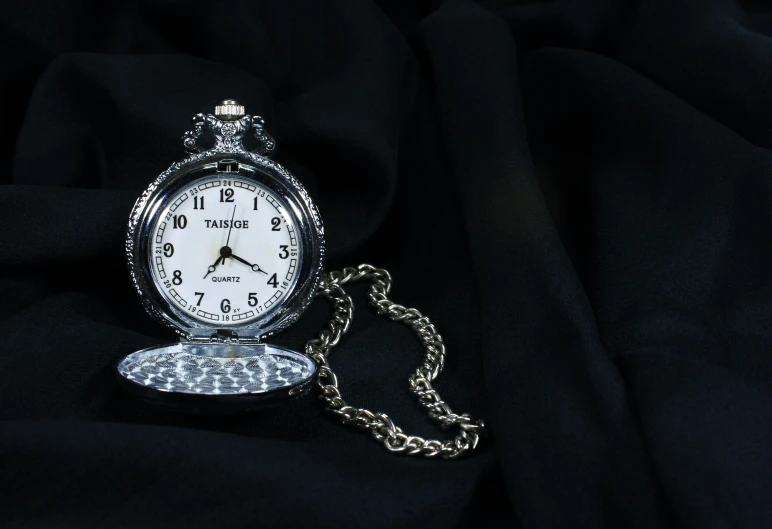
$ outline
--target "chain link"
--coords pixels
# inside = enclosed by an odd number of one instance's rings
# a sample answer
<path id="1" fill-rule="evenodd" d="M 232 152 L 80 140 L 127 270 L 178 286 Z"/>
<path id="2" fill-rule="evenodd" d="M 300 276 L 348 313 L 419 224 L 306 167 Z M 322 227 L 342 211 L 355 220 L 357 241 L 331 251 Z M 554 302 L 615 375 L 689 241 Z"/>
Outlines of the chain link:
<path id="1" fill-rule="evenodd" d="M 327 410 L 345 425 L 353 425 L 367 431 L 393 453 L 434 458 L 455 459 L 476 448 L 484 430 L 483 419 L 475 419 L 468 414 L 455 414 L 431 385 L 443 369 L 446 355 L 443 339 L 429 319 L 417 310 L 399 305 L 387 299 L 393 285 L 390 275 L 386 270 L 363 264 L 356 267 L 348 267 L 340 271 L 331 271 L 324 275 L 316 295 L 333 304 L 333 315 L 326 328 L 306 344 L 304 352 L 319 365 L 318 390 Z M 421 341 L 426 352 L 423 362 L 409 377 L 409 390 L 432 419 L 444 430 L 457 427 L 459 432 L 452 440 L 430 440 L 406 434 L 388 415 L 349 405 L 342 397 L 337 377 L 331 368 L 328 359 L 330 353 L 350 327 L 353 317 L 353 301 L 341 286 L 362 280 L 371 280 L 371 286 L 366 297 L 377 314 L 410 327 Z"/>

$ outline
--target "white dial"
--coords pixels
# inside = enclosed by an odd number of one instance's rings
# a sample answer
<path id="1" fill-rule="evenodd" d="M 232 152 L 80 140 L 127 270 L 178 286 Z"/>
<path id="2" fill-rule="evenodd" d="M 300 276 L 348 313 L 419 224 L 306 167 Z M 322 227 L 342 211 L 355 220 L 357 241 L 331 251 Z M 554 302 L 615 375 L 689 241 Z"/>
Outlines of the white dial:
<path id="1" fill-rule="evenodd" d="M 169 302 L 191 316 L 213 327 L 245 324 L 261 317 L 280 306 L 296 283 L 301 250 L 298 239 L 298 228 L 289 208 L 275 192 L 250 179 L 239 177 L 212 176 L 196 180 L 165 201 L 152 228 L 149 248 L 152 273 L 158 289 Z"/>

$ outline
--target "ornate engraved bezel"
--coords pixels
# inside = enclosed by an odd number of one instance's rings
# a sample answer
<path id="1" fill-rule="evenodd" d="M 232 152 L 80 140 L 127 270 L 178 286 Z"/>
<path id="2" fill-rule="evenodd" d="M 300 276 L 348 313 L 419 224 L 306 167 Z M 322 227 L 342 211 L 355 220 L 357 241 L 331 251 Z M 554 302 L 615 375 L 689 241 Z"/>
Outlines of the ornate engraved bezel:
<path id="1" fill-rule="evenodd" d="M 324 269 L 325 246 L 323 224 L 317 208 L 301 183 L 281 165 L 261 155 L 242 150 L 230 151 L 212 149 L 176 162 L 154 180 L 137 200 L 130 215 L 125 243 L 128 269 L 132 282 L 145 310 L 158 321 L 171 328 L 185 340 L 192 341 L 209 340 L 218 335 L 234 335 L 234 339 L 240 341 L 258 341 L 293 324 L 308 307 L 316 292 Z M 255 180 L 278 194 L 288 206 L 287 213 L 294 216 L 298 231 L 301 247 L 298 279 L 287 295 L 283 297 L 280 306 L 270 311 L 263 317 L 241 325 L 218 326 L 206 323 L 175 307 L 162 295 L 152 277 L 149 252 L 150 231 L 165 202 L 180 188 L 193 180 L 223 173 L 217 171 L 219 162 L 232 159 L 238 163 L 238 170 L 227 174 Z"/>

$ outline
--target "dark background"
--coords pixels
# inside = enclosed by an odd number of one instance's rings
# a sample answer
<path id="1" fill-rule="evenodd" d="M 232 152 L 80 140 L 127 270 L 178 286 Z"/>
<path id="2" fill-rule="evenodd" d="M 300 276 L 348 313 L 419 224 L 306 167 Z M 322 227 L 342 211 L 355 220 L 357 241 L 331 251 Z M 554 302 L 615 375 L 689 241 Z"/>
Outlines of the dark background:
<path id="1" fill-rule="evenodd" d="M 769 242 L 772 217 L 772 16 L 764 3 L 717 0 L 544 2 L 196 1 L 89 2 L 6 2 L 0 24 L 3 145 L 0 196 L 0 469 L 0 527 L 127 527 L 138 528 L 287 527 L 760 528 L 772 526 L 772 361 L 772 249 Z M 317 201 L 326 224 L 330 268 L 369 262 L 394 273 L 393 299 L 430 315 L 448 343 L 448 362 L 437 388 L 455 410 L 485 417 L 491 436 L 474 456 L 457 462 L 436 462 L 391 456 L 367 435 L 334 423 L 311 396 L 273 411 L 225 419 L 182 416 L 139 406 L 120 392 L 110 370 L 117 358 L 175 338 L 145 314 L 128 281 L 122 238 L 132 202 L 155 176 L 184 154 L 180 139 L 195 112 L 208 111 L 222 98 L 236 98 L 265 119 L 280 148 L 275 158 L 302 179 Z M 406 379 L 422 355 L 411 331 L 371 315 L 357 287 L 358 318 L 332 362 L 349 402 L 387 413 L 412 434 L 441 437 L 408 395 Z M 318 301 L 299 323 L 276 341 L 298 348 L 324 324 L 329 307 Z"/>

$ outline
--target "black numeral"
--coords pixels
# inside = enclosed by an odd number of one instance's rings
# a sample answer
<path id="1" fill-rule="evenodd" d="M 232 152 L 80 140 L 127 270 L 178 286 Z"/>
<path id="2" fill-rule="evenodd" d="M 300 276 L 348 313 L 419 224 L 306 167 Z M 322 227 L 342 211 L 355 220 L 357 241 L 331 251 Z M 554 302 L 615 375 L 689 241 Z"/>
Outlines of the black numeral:
<path id="1" fill-rule="evenodd" d="M 258 300 L 256 296 L 256 293 L 249 293 L 248 298 L 248 305 L 253 307 L 257 305 L 258 304 Z"/>
<path id="2" fill-rule="evenodd" d="M 258 197 L 254 197 L 254 203 L 253 210 L 258 210 Z"/>
<path id="3" fill-rule="evenodd" d="M 221 312 L 226 313 L 230 312 L 231 308 L 230 303 L 228 299 L 223 299 L 221 303 Z"/>
<path id="4" fill-rule="evenodd" d="M 280 231 L 280 219 L 281 218 L 275 217 L 271 219 L 272 229 L 272 231 Z"/>
<path id="5" fill-rule="evenodd" d="M 199 209 L 203 210 L 204 208 L 204 198 L 202 195 L 201 197 L 195 196 L 194 199 L 194 209 Z"/>
<path id="6" fill-rule="evenodd" d="M 171 257 L 174 253 L 174 248 L 172 244 L 170 243 L 166 243 L 163 248 L 164 250 L 164 254 L 167 258 Z"/>
<path id="7" fill-rule="evenodd" d="M 277 274 L 275 272 L 269 279 L 267 282 L 267 284 L 271 285 L 275 288 L 279 287 L 278 286 Z"/>
<path id="8" fill-rule="evenodd" d="M 199 296 L 198 302 L 197 302 L 196 306 L 200 306 L 205 293 L 195 292 L 194 295 Z"/>
<path id="9" fill-rule="evenodd" d="M 287 259 L 289 256 L 288 245 L 280 245 L 280 250 L 279 257 L 282 259 Z"/>
<path id="10" fill-rule="evenodd" d="M 234 194 L 234 190 L 232 189 L 221 189 L 220 192 L 220 202 L 234 202 L 233 196 Z"/>
<path id="11" fill-rule="evenodd" d="M 187 218 L 183 215 L 174 215 L 173 218 L 173 228 L 175 229 L 179 228 L 180 229 L 185 229 L 187 225 Z"/>
<path id="12" fill-rule="evenodd" d="M 181 271 L 179 270 L 175 270 L 173 274 L 173 277 L 172 282 L 174 285 L 178 285 L 182 284 L 183 281 L 181 277 Z"/>

